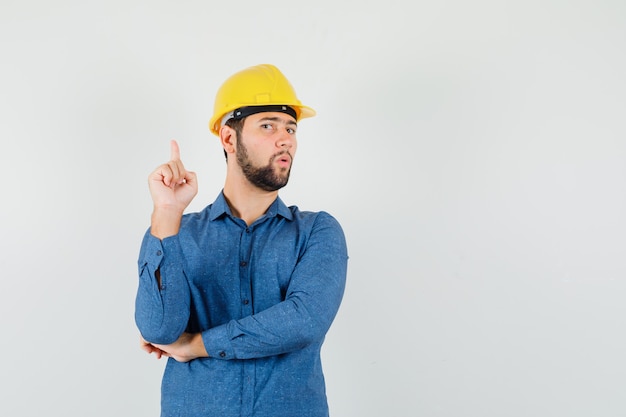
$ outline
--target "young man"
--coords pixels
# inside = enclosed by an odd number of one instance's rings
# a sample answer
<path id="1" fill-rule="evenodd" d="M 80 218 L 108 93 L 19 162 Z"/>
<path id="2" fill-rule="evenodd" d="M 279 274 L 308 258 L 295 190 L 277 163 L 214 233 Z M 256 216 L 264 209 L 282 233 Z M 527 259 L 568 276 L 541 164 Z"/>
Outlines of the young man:
<path id="1" fill-rule="evenodd" d="M 139 277 L 135 317 L 141 336 L 141 346 L 146 352 L 168 357 L 162 383 L 161 416 L 193 416 L 316 417 L 329 416 L 320 356 L 323 340 L 338 310 L 344 291 L 348 258 L 344 235 L 338 222 L 328 213 L 300 211 L 296 206 L 287 207 L 278 196 L 278 190 L 287 184 L 297 146 L 296 133 L 298 120 L 315 115 L 312 109 L 301 104 L 288 80 L 273 65 L 258 65 L 233 74 L 219 89 L 209 127 L 219 137 L 227 158 L 227 171 L 224 188 L 215 201 L 200 212 L 182 215 L 197 192 L 196 174 L 184 168 L 177 143 L 171 142 L 171 160 L 150 174 L 149 185 L 154 207 L 150 227 L 144 236 L 138 261 Z"/>

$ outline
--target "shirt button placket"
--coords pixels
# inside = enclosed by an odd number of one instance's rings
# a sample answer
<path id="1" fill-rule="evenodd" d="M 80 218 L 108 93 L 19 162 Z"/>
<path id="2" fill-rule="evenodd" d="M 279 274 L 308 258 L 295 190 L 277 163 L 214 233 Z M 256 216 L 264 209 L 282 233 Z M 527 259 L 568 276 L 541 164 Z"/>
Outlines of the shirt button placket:
<path id="1" fill-rule="evenodd" d="M 250 275 L 248 262 L 244 261 L 240 261 L 240 277 L 241 287 L 240 291 L 241 303 L 241 309 L 242 318 L 253 314 L 252 304 L 250 303 L 251 297 L 251 281 L 249 277 Z"/>
<path id="2" fill-rule="evenodd" d="M 240 263 L 239 261 L 241 313 L 243 318 L 254 314 L 252 299 L 252 292 L 251 273 L 249 261 L 253 245 L 253 234 L 250 228 L 248 227 L 242 231 L 240 242 Z M 247 416 L 252 414 L 254 399 L 254 388 L 255 360 L 243 361 L 243 370 L 242 415 Z"/>

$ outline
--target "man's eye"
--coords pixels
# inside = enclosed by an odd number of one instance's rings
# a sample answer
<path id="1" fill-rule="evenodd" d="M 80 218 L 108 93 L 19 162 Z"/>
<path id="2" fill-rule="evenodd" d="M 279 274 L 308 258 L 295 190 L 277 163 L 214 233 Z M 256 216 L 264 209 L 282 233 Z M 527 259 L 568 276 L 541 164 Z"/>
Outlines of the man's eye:
<path id="1" fill-rule="evenodd" d="M 262 129 L 272 129 L 273 127 L 272 125 L 268 123 L 269 124 L 263 124 L 261 125 Z"/>
<path id="2" fill-rule="evenodd" d="M 287 128 L 288 133 L 291 134 L 295 134 L 296 132 L 297 131 L 293 128 Z"/>

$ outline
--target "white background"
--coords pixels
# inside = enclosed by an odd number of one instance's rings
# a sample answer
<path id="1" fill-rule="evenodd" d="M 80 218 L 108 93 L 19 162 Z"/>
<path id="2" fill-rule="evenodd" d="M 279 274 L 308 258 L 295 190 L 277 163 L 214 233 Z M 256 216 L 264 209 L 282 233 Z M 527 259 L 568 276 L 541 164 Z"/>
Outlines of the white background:
<path id="1" fill-rule="evenodd" d="M 280 193 L 285 202 L 307 210 L 328 210 L 342 223 L 348 240 L 350 257 L 347 292 L 323 352 L 331 414 L 335 417 L 425 416 L 429 417 L 626 416 L 626 257 L 626 120 L 626 4 L 622 0 L 438 1 L 119 1 L 1 1 L 0 6 L 0 129 L 1 209 L 0 270 L 1 369 L 0 416 L 157 416 L 162 362 L 139 351 L 133 318 L 137 253 L 152 210 L 146 179 L 149 171 L 169 158 L 169 139 L 178 138 L 184 163 L 199 174 L 200 191 L 189 210 L 196 210 L 213 201 L 223 184 L 225 165 L 221 149 L 207 128 L 217 87 L 233 72 L 260 63 L 276 64 L 293 84 L 301 100 L 318 111 L 318 117 L 300 122 L 298 153 L 289 186 Z"/>

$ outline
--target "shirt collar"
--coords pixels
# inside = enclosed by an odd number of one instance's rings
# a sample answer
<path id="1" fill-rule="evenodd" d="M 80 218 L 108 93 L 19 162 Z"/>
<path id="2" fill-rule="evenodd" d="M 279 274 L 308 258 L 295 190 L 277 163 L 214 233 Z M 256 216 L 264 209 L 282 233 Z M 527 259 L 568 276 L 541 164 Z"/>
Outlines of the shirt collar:
<path id="1" fill-rule="evenodd" d="M 288 220 L 293 220 L 292 212 L 278 196 L 275 201 L 271 204 L 266 213 L 266 217 L 273 217 L 279 215 L 284 218 Z"/>
<path id="2" fill-rule="evenodd" d="M 224 215 L 232 216 L 232 213 L 227 203 L 222 190 L 214 202 L 211 207 L 210 216 L 211 221 L 215 220 Z M 267 218 L 274 217 L 278 215 L 288 220 L 293 220 L 292 212 L 289 209 L 278 196 L 275 201 L 272 203 L 263 217 Z"/>

